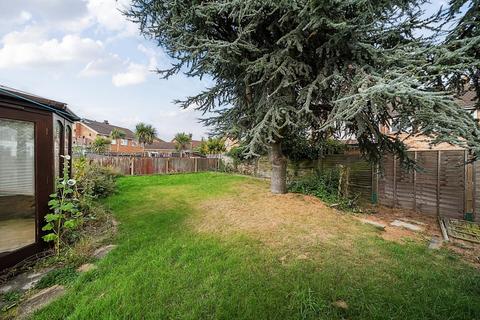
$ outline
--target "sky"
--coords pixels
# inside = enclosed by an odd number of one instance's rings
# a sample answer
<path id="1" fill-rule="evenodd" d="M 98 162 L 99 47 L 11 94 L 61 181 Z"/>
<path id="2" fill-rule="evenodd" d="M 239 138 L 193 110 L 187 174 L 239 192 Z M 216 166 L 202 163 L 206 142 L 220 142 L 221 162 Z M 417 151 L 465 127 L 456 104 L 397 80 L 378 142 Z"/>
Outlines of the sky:
<path id="1" fill-rule="evenodd" d="M 183 110 L 173 103 L 173 99 L 181 99 L 199 92 L 209 85 L 208 81 L 179 75 L 163 80 L 152 70 L 169 68 L 171 61 L 152 40 L 147 40 L 139 34 L 138 27 L 123 16 L 120 11 L 128 6 L 129 0 L 0 0 L 0 84 L 66 103 L 80 117 L 100 121 L 107 120 L 113 124 L 133 129 L 138 122 L 150 123 L 156 128 L 160 139 L 169 140 L 178 132 L 192 133 L 195 140 L 207 136 L 208 128 L 203 127 L 198 121 L 202 114 L 194 110 Z M 427 10 L 432 13 L 447 0 L 433 0 Z"/>
<path id="2" fill-rule="evenodd" d="M 209 130 L 197 122 L 202 114 L 194 110 L 183 110 L 173 103 L 173 99 L 181 99 L 194 94 L 208 86 L 207 81 L 179 75 L 166 80 L 159 79 L 153 70 L 167 68 L 171 61 L 151 40 L 147 40 L 139 34 L 137 25 L 128 21 L 119 11 L 128 5 L 128 0 L 0 0 L 0 84 L 66 103 L 79 117 L 101 121 L 108 119 L 110 123 L 133 129 L 138 122 L 145 122 L 154 125 L 161 139 L 170 140 L 178 132 L 192 133 L 195 140 L 206 136 Z"/>

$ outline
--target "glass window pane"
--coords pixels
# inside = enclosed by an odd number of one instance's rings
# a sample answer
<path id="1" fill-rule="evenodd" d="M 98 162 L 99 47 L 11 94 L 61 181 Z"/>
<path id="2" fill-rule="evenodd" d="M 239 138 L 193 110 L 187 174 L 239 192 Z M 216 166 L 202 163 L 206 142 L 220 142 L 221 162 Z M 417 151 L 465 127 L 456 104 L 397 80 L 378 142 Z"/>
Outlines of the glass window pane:
<path id="1" fill-rule="evenodd" d="M 65 129 L 65 144 L 64 142 L 65 148 L 65 155 L 71 155 L 71 152 L 72 132 L 71 128 L 68 124 Z"/>
<path id="2" fill-rule="evenodd" d="M 0 256 L 35 242 L 35 197 L 34 124 L 29 122 L 4 119 L 0 119 Z"/>
<path id="3" fill-rule="evenodd" d="M 64 135 L 63 126 L 61 122 L 55 120 L 54 137 L 54 170 L 56 177 L 62 176 L 61 175 L 62 167 L 61 169 L 62 162 L 60 156 L 61 155 L 63 154 L 59 152 L 62 150 L 63 144 Z"/>

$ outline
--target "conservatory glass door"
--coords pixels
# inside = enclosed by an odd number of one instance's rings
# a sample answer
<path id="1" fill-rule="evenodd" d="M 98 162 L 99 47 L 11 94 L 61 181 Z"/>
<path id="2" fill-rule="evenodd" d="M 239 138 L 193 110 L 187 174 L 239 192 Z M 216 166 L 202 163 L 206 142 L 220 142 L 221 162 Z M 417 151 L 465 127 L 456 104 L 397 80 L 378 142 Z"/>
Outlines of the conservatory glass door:
<path id="1" fill-rule="evenodd" d="M 0 118 L 0 256 L 4 255 L 32 244 L 36 242 L 35 164 L 35 125 L 33 122 L 13 120 Z"/>

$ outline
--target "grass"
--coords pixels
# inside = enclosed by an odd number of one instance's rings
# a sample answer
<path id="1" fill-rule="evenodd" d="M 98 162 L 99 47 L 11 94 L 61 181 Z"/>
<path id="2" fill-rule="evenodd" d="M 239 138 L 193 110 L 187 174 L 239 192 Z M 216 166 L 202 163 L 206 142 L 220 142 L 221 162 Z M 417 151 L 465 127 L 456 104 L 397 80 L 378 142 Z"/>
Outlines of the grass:
<path id="1" fill-rule="evenodd" d="M 98 269 L 81 275 L 73 282 L 66 295 L 35 314 L 34 319 L 402 319 L 477 319 L 480 314 L 480 274 L 449 251 L 429 252 L 424 244 L 409 240 L 402 244 L 383 240 L 374 229 L 359 224 L 351 217 L 334 213 L 324 206 L 297 195 L 271 197 L 264 182 L 244 177 L 212 173 L 120 178 L 119 192 L 105 201 L 120 223 L 116 242 L 119 246 L 98 263 Z M 323 222 L 328 226 L 311 234 L 303 224 L 313 227 Z M 340 300 L 347 302 L 348 309 L 338 307 L 333 303 Z M 329 237 L 319 235 L 323 231 L 329 231 Z M 270 199 L 271 206 L 265 207 L 265 199 Z M 273 212 L 269 216 L 263 212 L 268 208 Z M 282 219 L 272 221 L 277 212 Z M 276 230 L 280 236 L 271 242 Z M 353 235 L 344 234 L 353 229 Z M 296 211 L 297 203 L 301 210 Z"/>
<path id="2" fill-rule="evenodd" d="M 35 289 L 42 289 L 50 287 L 54 285 L 66 285 L 71 283 L 75 280 L 78 275 L 74 267 L 64 267 L 62 268 L 53 270 L 49 272 L 35 285 Z"/>

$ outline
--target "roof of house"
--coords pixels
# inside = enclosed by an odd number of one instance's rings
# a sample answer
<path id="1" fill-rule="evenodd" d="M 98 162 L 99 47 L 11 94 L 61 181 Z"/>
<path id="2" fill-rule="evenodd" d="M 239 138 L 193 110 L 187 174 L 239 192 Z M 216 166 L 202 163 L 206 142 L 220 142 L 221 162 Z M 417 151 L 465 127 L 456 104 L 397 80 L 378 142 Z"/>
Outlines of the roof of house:
<path id="1" fill-rule="evenodd" d="M 127 128 L 122 127 L 118 126 L 112 125 L 107 121 L 101 122 L 96 121 L 87 119 L 82 119 L 81 122 L 98 133 L 99 134 L 109 136 L 113 129 L 117 129 L 123 131 L 126 135 L 126 139 L 135 139 L 135 135 L 134 132 Z"/>
<path id="2" fill-rule="evenodd" d="M 0 95 L 3 96 L 30 103 L 33 107 L 50 111 L 55 113 L 59 115 L 72 121 L 77 121 L 81 119 L 76 115 L 68 108 L 66 103 L 61 102 L 45 98 L 34 94 L 28 93 L 23 91 L 0 85 Z"/>
<path id="3" fill-rule="evenodd" d="M 157 138 L 152 144 L 145 145 L 145 150 L 161 150 L 159 149 L 166 150 L 176 150 L 176 146 L 175 143 L 171 142 L 167 142 Z"/>
<path id="4" fill-rule="evenodd" d="M 433 138 L 425 135 L 419 134 L 414 134 L 402 133 L 397 136 L 406 146 L 408 150 L 412 151 L 435 150 L 465 150 L 461 146 L 453 145 L 446 142 L 442 142 L 437 144 L 433 144 Z"/>
<path id="5" fill-rule="evenodd" d="M 203 141 L 195 140 L 191 140 L 192 149 L 194 149 L 200 146 L 202 142 Z"/>

